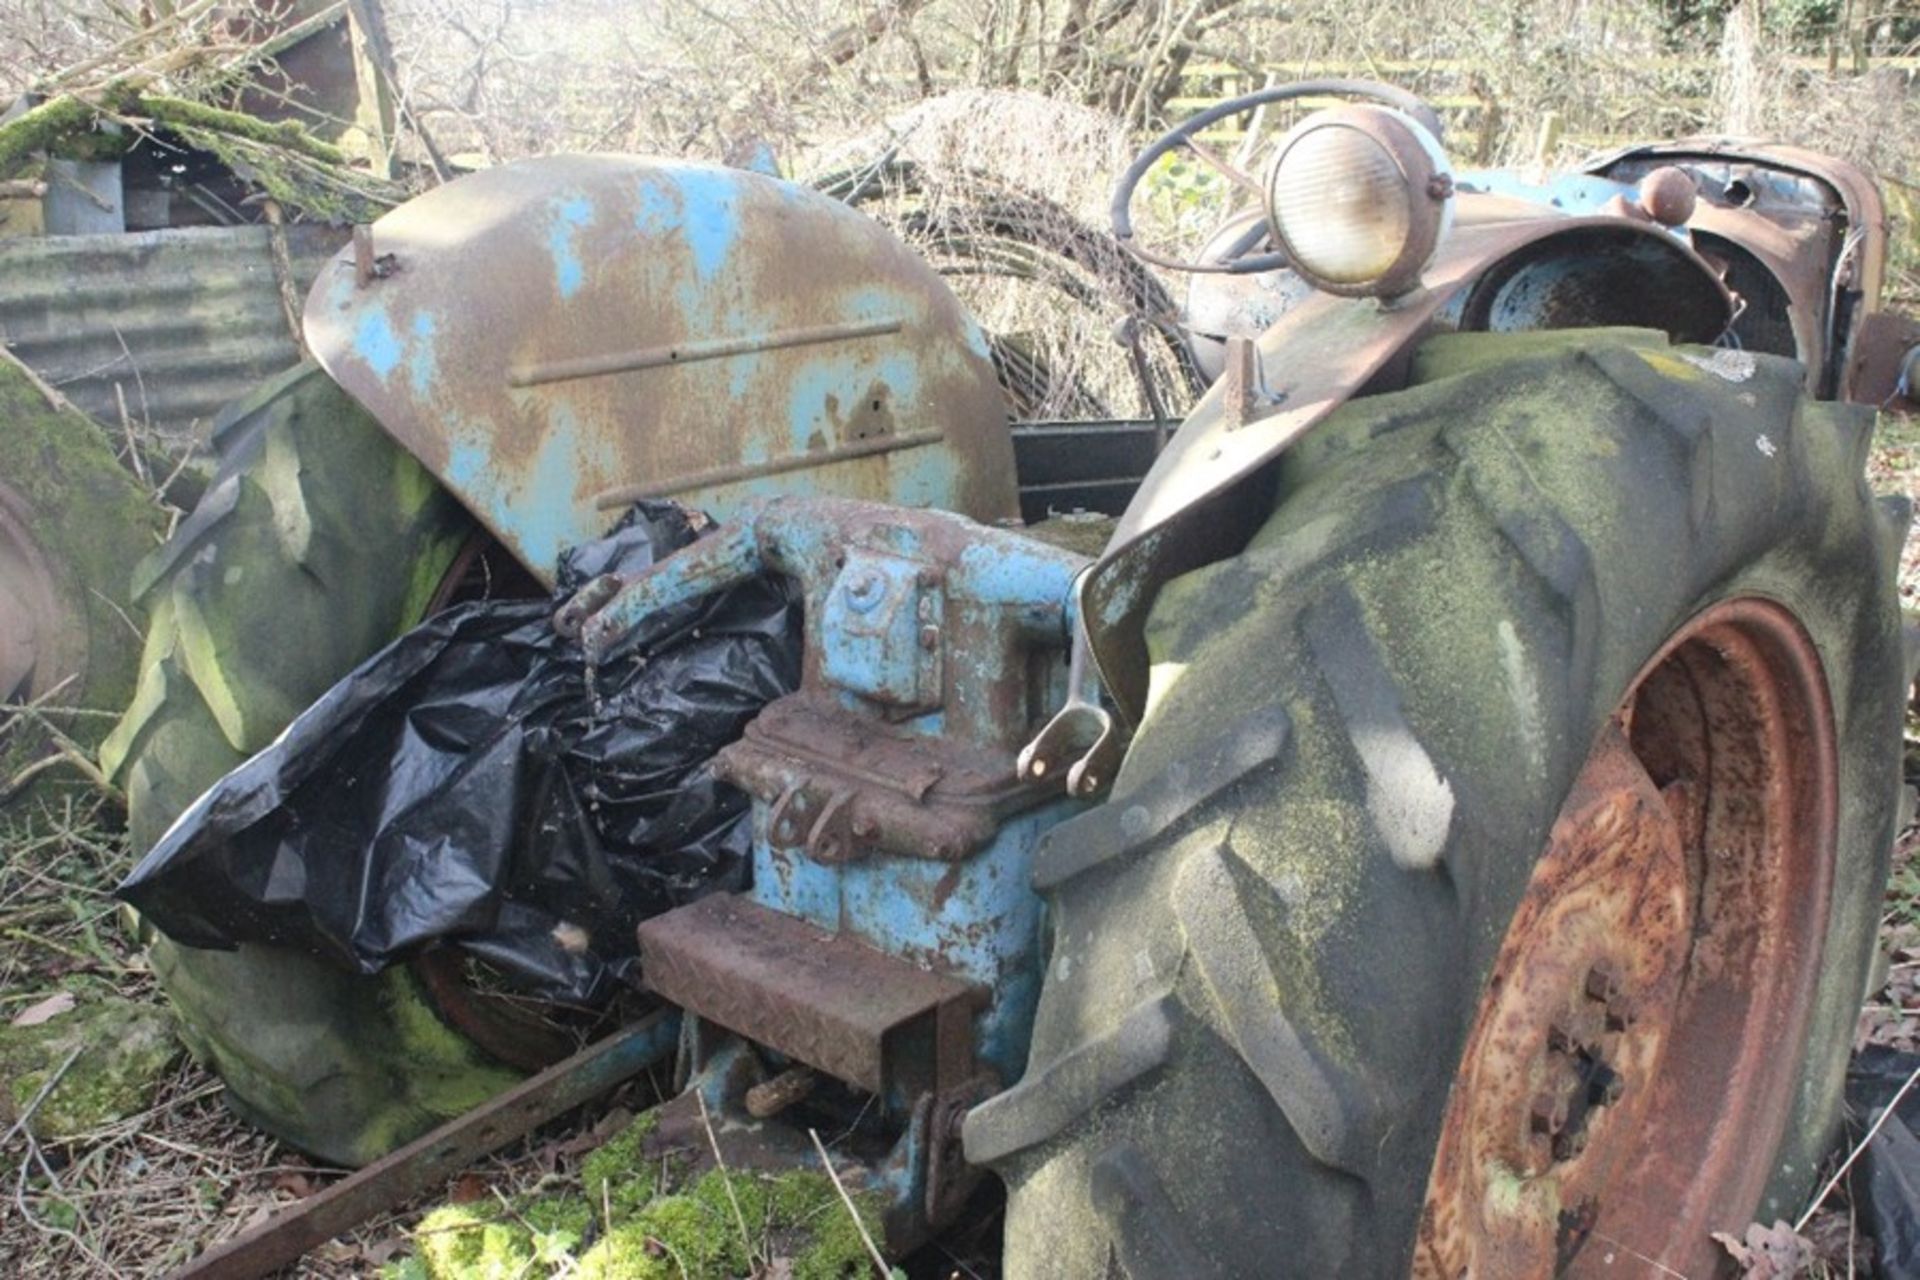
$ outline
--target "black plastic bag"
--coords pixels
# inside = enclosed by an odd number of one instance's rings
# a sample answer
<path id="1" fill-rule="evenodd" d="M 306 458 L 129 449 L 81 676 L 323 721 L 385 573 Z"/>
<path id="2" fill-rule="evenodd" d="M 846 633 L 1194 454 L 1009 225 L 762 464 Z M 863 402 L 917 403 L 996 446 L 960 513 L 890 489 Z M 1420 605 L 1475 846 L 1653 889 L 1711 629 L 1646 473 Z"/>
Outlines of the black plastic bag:
<path id="1" fill-rule="evenodd" d="M 117 892 L 175 942 L 214 949 L 255 942 L 305 951 L 368 975 L 438 942 L 458 942 L 540 997 L 593 1005 L 611 994 L 610 978 L 631 976 L 637 921 L 715 889 L 744 886 L 750 837 L 746 796 L 714 780 L 705 765 L 769 701 L 798 686 L 801 608 L 783 579 L 762 578 L 653 616 L 591 673 L 576 642 L 560 638 L 549 625 L 554 606 L 604 571 L 630 575 L 694 540 L 690 513 L 668 502 L 641 505 L 607 538 L 570 551 L 561 563 L 555 600 L 483 601 L 456 607 L 429 620 L 359 666 L 292 723 L 281 738 L 211 788 L 160 840 Z"/>
<path id="2" fill-rule="evenodd" d="M 1896 1280 L 1920 1280 L 1920 1135 L 1920 1085 L 1901 1098 L 1895 1114 L 1888 1117 L 1860 1157 L 1850 1184 L 1855 1197 L 1861 1225 L 1875 1241 L 1876 1274 Z M 1846 1089 L 1849 1108 L 1864 1131 L 1892 1101 L 1920 1064 L 1920 1056 L 1873 1044 L 1856 1055 L 1849 1069 Z"/>

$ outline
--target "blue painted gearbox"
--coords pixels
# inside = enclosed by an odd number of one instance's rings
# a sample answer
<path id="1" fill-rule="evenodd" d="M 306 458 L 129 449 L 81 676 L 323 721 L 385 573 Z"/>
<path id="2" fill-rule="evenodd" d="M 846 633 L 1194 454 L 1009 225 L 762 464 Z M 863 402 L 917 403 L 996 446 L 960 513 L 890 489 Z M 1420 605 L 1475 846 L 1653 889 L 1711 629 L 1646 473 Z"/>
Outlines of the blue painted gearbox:
<path id="1" fill-rule="evenodd" d="M 1076 811 L 1057 781 L 1019 778 L 1018 752 L 1066 695 L 1073 589 L 1086 559 L 1019 534 L 942 513 L 831 499 L 775 499 L 627 584 L 588 587 L 575 618 L 590 652 L 602 650 L 654 609 L 756 572 L 781 572 L 799 582 L 805 599 L 806 648 L 801 689 L 767 708 L 714 762 L 715 772 L 755 798 L 754 878 L 746 902 L 970 988 L 974 1010 L 966 1053 L 946 1044 L 940 1065 L 889 1063 L 882 1091 L 901 1107 L 913 1102 L 894 1086 L 907 1078 L 950 1089 L 985 1074 L 1004 1087 L 1023 1070 L 1042 971 L 1042 906 L 1029 881 L 1033 851 L 1044 830 Z M 807 1061 L 803 1036 L 776 1017 L 768 1027 L 743 1027 L 736 987 L 761 985 L 754 998 L 777 1010 L 795 1001 L 808 1006 L 787 1020 L 838 1026 L 830 995 L 786 991 L 778 966 L 748 974 L 720 955 L 668 953 L 670 928 L 642 930 L 647 980 L 677 1002 L 786 1057 Z M 882 1039 L 899 1029 L 874 1025 L 868 1032 Z M 885 982 L 882 966 L 865 976 Z"/>

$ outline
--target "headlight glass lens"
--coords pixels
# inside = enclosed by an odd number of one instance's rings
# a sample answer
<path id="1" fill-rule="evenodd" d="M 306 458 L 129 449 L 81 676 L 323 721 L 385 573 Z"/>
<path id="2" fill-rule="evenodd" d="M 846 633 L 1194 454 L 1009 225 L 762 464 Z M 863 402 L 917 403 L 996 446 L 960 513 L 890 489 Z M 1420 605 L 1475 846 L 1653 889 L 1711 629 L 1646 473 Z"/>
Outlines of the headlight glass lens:
<path id="1" fill-rule="evenodd" d="M 1385 147 L 1355 128 L 1330 123 L 1302 134 L 1290 145 L 1272 173 L 1270 199 L 1279 234 L 1301 268 L 1310 275 L 1335 284 L 1361 284 L 1384 276 L 1398 261 L 1408 242 L 1412 226 L 1411 192 L 1407 178 Z"/>

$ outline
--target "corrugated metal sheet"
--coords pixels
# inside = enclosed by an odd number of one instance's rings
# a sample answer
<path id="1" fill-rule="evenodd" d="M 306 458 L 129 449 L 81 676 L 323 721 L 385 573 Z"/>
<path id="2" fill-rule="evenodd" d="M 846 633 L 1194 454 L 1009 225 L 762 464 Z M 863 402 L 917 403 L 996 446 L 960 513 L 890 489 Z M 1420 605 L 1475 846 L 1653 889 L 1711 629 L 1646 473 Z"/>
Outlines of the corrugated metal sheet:
<path id="1" fill-rule="evenodd" d="M 277 285 L 266 227 L 180 229 L 115 235 L 45 236 L 0 239 L 0 341 L 98 421 L 119 424 L 118 386 L 132 416 L 170 435 L 202 430 L 220 407 L 267 376 L 296 364 L 298 356 Z M 302 226 L 287 228 L 297 300 L 301 302 L 322 264 L 348 237 L 343 230 Z"/>

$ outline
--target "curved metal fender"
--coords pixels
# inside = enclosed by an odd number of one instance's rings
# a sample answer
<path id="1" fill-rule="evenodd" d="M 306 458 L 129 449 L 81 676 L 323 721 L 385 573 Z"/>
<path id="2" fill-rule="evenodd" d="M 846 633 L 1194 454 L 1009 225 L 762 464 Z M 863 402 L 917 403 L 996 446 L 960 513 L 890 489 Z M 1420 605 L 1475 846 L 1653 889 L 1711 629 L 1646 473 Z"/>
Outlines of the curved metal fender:
<path id="1" fill-rule="evenodd" d="M 1006 410 L 981 333 L 936 273 L 882 227 L 839 203 L 790 183 L 744 171 L 627 156 L 564 156 L 535 159 L 463 177 L 391 211 L 325 267 L 306 304 L 305 335 L 318 362 L 545 582 L 562 548 L 603 534 L 624 507 L 640 497 L 670 496 L 727 520 L 744 500 L 786 493 L 823 494 L 953 510 L 987 522 L 1018 511 Z"/>
<path id="2" fill-rule="evenodd" d="M 1101 557 L 1081 581 L 1080 611 L 1099 674 L 1129 724 L 1137 725 L 1146 706 L 1149 664 L 1142 629 L 1160 583 L 1237 550 L 1270 510 L 1248 480 L 1369 383 L 1388 374 L 1395 360 L 1437 322 L 1468 317 L 1471 328 L 1526 329 L 1588 324 L 1646 324 L 1667 329 L 1676 341 L 1712 342 L 1732 316 L 1730 296 L 1709 266 L 1665 230 L 1621 217 L 1528 216 L 1507 220 L 1469 215 L 1463 205 L 1462 219 L 1415 291 L 1389 302 L 1313 294 L 1256 339 L 1238 376 L 1230 366 L 1162 451 L 1125 512 Z M 1598 305 L 1585 301 L 1583 288 L 1559 297 L 1549 281 L 1561 262 L 1608 269 Z M 1514 289 L 1529 264 L 1542 265 L 1542 288 Z M 1605 258 L 1594 258 L 1596 235 L 1613 244 Z"/>

